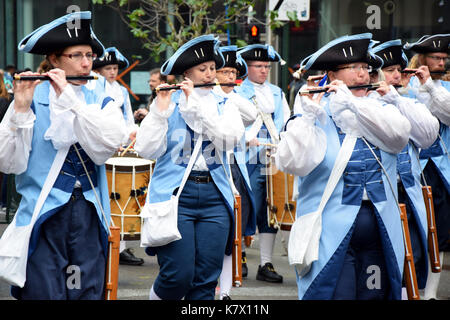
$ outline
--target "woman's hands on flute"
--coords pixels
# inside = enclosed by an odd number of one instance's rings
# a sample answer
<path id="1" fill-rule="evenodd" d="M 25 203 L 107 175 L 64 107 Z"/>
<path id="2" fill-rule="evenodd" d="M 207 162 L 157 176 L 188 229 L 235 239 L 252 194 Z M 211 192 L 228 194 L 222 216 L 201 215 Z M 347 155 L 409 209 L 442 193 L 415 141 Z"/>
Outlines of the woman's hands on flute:
<path id="1" fill-rule="evenodd" d="M 35 88 L 40 82 L 40 80 L 32 81 L 26 81 L 14 80 L 13 86 L 14 96 L 14 108 L 17 113 L 27 113 L 31 105 Z M 41 75 L 38 73 L 34 73 L 30 71 L 18 74 L 21 76 L 30 76 Z"/>
<path id="2" fill-rule="evenodd" d="M 66 75 L 64 70 L 56 68 L 55 68 L 42 75 L 46 75 L 50 77 L 52 81 L 50 83 L 54 89 L 57 97 L 59 97 L 68 83 L 66 79 Z"/>
<path id="3" fill-rule="evenodd" d="M 177 90 L 173 89 L 171 90 L 156 90 L 157 94 L 156 105 L 159 111 L 161 112 L 166 111 L 169 107 L 171 100 L 171 94 Z M 164 83 L 159 85 L 156 89 L 165 87 L 169 87 L 170 85 L 166 83 Z"/>
<path id="4" fill-rule="evenodd" d="M 182 89 L 186 96 L 187 99 L 192 92 L 193 92 L 194 88 L 194 84 L 192 80 L 191 80 L 187 77 L 186 76 L 184 80 L 180 85 L 181 89 Z"/>
<path id="5" fill-rule="evenodd" d="M 382 96 L 386 95 L 390 90 L 390 86 L 384 81 L 380 81 L 379 83 L 378 81 L 379 87 L 376 91 L 377 92 Z"/>

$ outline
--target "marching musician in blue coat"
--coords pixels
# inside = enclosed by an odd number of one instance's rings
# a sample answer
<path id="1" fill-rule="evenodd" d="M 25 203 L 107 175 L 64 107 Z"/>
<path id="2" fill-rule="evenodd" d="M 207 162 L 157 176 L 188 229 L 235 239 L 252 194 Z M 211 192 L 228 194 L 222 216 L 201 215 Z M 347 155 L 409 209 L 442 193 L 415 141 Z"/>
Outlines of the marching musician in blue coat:
<path id="1" fill-rule="evenodd" d="M 411 129 L 410 140 L 405 148 L 397 156 L 398 189 L 399 195 L 399 202 L 405 204 L 406 208 L 411 241 L 418 284 L 418 289 L 424 289 L 427 277 L 427 264 L 428 260 L 427 239 L 428 228 L 425 204 L 421 188 L 421 176 L 422 170 L 419 159 L 419 150 L 429 148 L 436 139 L 439 131 L 439 122 L 431 113 L 426 106 L 415 99 L 401 96 L 393 86 L 402 84 L 402 78 L 407 80 L 408 76 L 402 76 L 402 71 L 408 66 L 408 60 L 403 50 L 401 39 L 389 41 L 378 45 L 373 48 L 373 52 L 383 60 L 383 68 L 378 70 L 380 79 L 384 79 L 381 83 L 381 87 L 369 94 L 369 97 L 397 106 L 400 111 L 411 123 Z"/>
<path id="2" fill-rule="evenodd" d="M 450 157 L 449 153 L 450 143 L 450 82 L 441 80 L 439 74 L 430 74 L 430 72 L 444 72 L 449 54 L 450 34 L 438 34 L 429 36 L 423 36 L 417 42 L 404 45 L 404 49 L 413 51 L 417 53 L 411 60 L 416 62 L 417 71 L 411 79 L 409 86 L 409 95 L 427 106 L 431 112 L 439 121 L 440 125 L 438 137 L 430 147 L 419 152 L 424 175 L 427 182 L 432 189 L 436 223 L 436 228 L 439 246 L 441 264 L 443 263 L 444 253 L 450 251 Z M 436 299 L 437 292 L 441 273 L 432 273 L 430 269 L 424 295 L 424 299 Z"/>
<path id="3" fill-rule="evenodd" d="M 243 237 L 254 235 L 256 230 L 256 221 L 255 200 L 251 188 L 245 160 L 245 136 L 243 135 L 238 146 L 233 150 L 227 151 L 227 160 L 229 165 L 235 192 L 241 196 L 241 233 Z M 216 71 L 216 77 L 219 83 L 224 84 L 236 83 L 236 79 L 243 79 L 247 74 L 247 65 L 237 52 L 237 46 L 231 45 L 229 46 L 221 46 L 219 49 L 224 57 L 225 65 L 220 69 Z M 231 100 L 238 106 L 244 125 L 249 125 L 256 120 L 257 114 L 255 107 L 251 102 L 236 93 L 233 86 L 217 86 L 212 90 L 215 94 Z M 228 300 L 232 283 L 232 257 L 225 255 L 223 269 L 220 278 L 220 297 Z M 247 276 L 245 247 L 242 244 L 242 278 Z"/>
<path id="4" fill-rule="evenodd" d="M 181 90 L 159 91 L 156 98 L 151 104 L 149 113 L 138 128 L 135 149 L 143 158 L 156 159 L 156 164 L 149 187 L 148 200 L 151 204 L 166 201 L 178 190 L 197 139 L 202 135 L 203 144 L 180 196 L 178 206 L 178 229 L 182 238 L 162 246 L 146 248 L 148 253 L 157 255 L 160 271 L 150 291 L 150 299 L 176 299 L 197 300 L 214 299 L 216 286 L 222 267 L 224 254 L 230 255 L 234 233 L 234 198 L 229 179 L 229 171 L 226 167 L 226 151 L 234 149 L 244 132 L 244 128 L 238 108 L 230 100 L 213 93 L 211 86 L 194 88 L 194 84 L 198 85 L 214 83 L 216 76 L 216 70 L 224 65 L 224 58 L 218 49 L 220 42 L 212 35 L 205 35 L 193 39 L 181 46 L 170 59 L 165 62 L 161 68 L 162 75 L 183 75 L 185 80 L 180 83 Z M 169 85 L 163 84 L 160 88 Z"/>
<path id="5" fill-rule="evenodd" d="M 127 125 L 128 136 L 129 136 L 123 144 L 128 145 L 135 137 L 135 132 L 137 129 L 137 125 L 135 125 L 129 94 L 126 88 L 118 83 L 116 80 L 119 70 L 129 67 L 129 61 L 117 48 L 113 47 L 105 48 L 105 54 L 101 57 L 97 57 L 93 62 L 93 70 L 97 72 L 105 78 L 105 88 L 106 94 L 118 102 L 123 106 L 122 112 Z"/>
<path id="6" fill-rule="evenodd" d="M 277 144 L 279 140 L 279 133 L 290 116 L 289 105 L 281 88 L 269 83 L 267 80 L 271 66 L 271 62 L 284 62 L 271 45 L 253 44 L 239 49 L 238 52 L 248 65 L 248 76 L 236 90 L 236 92 L 253 103 L 258 114 L 257 119 L 250 125 L 246 126 L 245 138 L 248 145 L 246 160 L 252 190 L 255 197 L 257 223 L 260 248 L 260 263 L 257 273 L 257 280 L 279 283 L 283 282 L 283 277 L 276 272 L 272 263 L 273 250 L 278 229 L 270 225 L 267 208 L 266 182 L 267 148 L 263 143 Z"/>
<path id="7" fill-rule="evenodd" d="M 119 84 L 116 80 L 119 70 L 128 67 L 129 63 L 125 56 L 124 57 L 116 47 L 105 48 L 105 54 L 101 57 L 97 57 L 93 62 L 93 70 L 98 73 L 106 79 L 105 84 L 105 93 L 122 106 L 122 113 L 127 126 L 127 135 L 122 143 L 123 146 L 129 145 L 134 139 L 136 135 L 137 127 L 135 123 L 128 91 L 125 87 Z M 120 253 L 119 260 L 119 264 L 130 265 L 142 265 L 144 260 L 135 256 L 131 248 L 126 248 L 126 241 L 121 240 L 119 249 Z M 124 147 L 119 148 L 120 153 Z"/>
<path id="8" fill-rule="evenodd" d="M 295 109 L 303 112 L 294 116 L 286 125 L 286 131 L 281 133 L 281 139 L 275 158 L 277 166 L 280 170 L 299 176 L 299 191 L 296 219 L 291 231 L 289 247 L 298 239 L 293 232 L 302 217 L 317 210 L 339 152 L 348 135 L 354 142 L 353 150 L 348 148 L 350 158 L 338 179 L 321 214 L 321 230 L 317 239 L 318 254 L 307 268 L 296 264 L 299 299 L 400 299 L 404 258 L 404 250 L 400 217 L 396 201 L 397 191 L 392 185 L 396 180 L 396 154 L 404 148 L 410 135 L 411 125 L 394 105 L 383 105 L 377 100 L 366 97 L 367 88 L 349 90 L 348 86 L 367 85 L 369 81 L 369 68 L 382 66 L 382 60 L 369 52 L 372 34 L 366 33 L 336 38 L 300 63 L 303 69 L 310 70 L 327 70 L 327 76 L 330 82 L 327 94 L 321 93 L 316 96 L 303 96 L 298 98 L 301 106 Z"/>
<path id="9" fill-rule="evenodd" d="M 119 105 L 104 93 L 102 80 L 92 81 L 80 80 L 66 81 L 66 75 L 86 76 L 91 74 L 92 62 L 96 55 L 103 56 L 104 48 L 91 30 L 91 13 L 87 11 L 65 15 L 37 29 L 22 40 L 18 47 L 21 52 L 45 55 L 53 68 L 46 73 L 52 81 L 15 81 L 15 98 L 0 126 L 0 171 L 15 174 L 17 191 L 23 196 L 15 218 L 16 225 L 28 225 L 44 187 L 49 191 L 37 218 L 31 235 L 26 273 L 26 281 L 23 288 L 13 287 L 13 295 L 19 299 L 103 299 L 107 252 L 106 250 L 110 219 L 109 197 L 104 162 L 114 154 L 125 136 L 125 126 Z M 19 75 L 36 75 L 30 71 Z"/>

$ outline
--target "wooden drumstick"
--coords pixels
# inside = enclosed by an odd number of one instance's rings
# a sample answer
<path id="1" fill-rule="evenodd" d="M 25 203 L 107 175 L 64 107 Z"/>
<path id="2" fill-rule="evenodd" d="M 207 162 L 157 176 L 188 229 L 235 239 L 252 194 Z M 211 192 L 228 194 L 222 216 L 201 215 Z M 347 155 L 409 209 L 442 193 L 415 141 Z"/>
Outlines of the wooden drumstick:
<path id="1" fill-rule="evenodd" d="M 136 140 L 136 138 L 134 138 L 127 148 L 119 155 L 121 157 L 126 154 L 127 151 L 135 144 Z"/>
<path id="2" fill-rule="evenodd" d="M 276 144 L 266 143 L 260 143 L 261 146 L 273 147 L 277 147 L 277 145 Z"/>
<path id="3" fill-rule="evenodd" d="M 325 76 L 327 74 L 323 74 L 319 75 L 309 76 L 307 79 L 307 81 L 313 81 L 322 80 Z"/>

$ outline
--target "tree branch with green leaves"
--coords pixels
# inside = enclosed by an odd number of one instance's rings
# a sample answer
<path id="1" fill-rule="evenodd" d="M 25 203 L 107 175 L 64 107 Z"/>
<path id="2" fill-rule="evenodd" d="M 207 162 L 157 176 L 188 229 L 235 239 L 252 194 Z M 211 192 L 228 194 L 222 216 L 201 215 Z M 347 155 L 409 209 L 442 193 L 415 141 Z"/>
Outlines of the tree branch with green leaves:
<path id="1" fill-rule="evenodd" d="M 160 60 L 162 54 L 169 48 L 176 50 L 189 40 L 204 34 L 224 34 L 232 24 L 245 23 L 250 16 L 254 23 L 267 26 L 273 29 L 283 26 L 285 22 L 277 20 L 277 12 L 268 10 L 266 14 L 269 22 L 259 20 L 255 16 L 255 12 L 248 9 L 257 1 L 266 1 L 264 0 L 147 0 L 134 1 L 123 0 L 92 0 L 93 4 L 106 6 L 112 8 L 119 14 L 120 18 L 129 28 L 134 37 L 140 40 L 145 48 L 150 52 L 150 56 L 156 61 Z M 296 14 L 291 14 L 290 19 L 296 22 Z M 238 44 L 245 44 L 244 39 L 239 39 Z"/>

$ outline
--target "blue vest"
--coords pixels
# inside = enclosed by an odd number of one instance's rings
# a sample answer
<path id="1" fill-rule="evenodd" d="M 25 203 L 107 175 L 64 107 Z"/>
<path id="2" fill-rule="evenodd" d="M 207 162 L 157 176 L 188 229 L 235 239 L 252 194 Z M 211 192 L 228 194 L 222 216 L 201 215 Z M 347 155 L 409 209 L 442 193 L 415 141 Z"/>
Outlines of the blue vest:
<path id="1" fill-rule="evenodd" d="M 445 152 L 449 150 L 450 146 L 450 130 L 448 126 L 440 122 L 440 128 L 439 133 L 443 141 L 438 137 L 434 143 L 427 149 L 421 150 L 420 155 L 422 169 L 424 168 L 429 160 L 433 161 L 437 168 L 439 174 L 443 182 L 446 187 L 448 193 L 450 193 L 450 155 Z M 440 80 L 443 87 L 450 91 L 450 82 Z M 413 98 L 417 98 L 412 90 L 409 91 L 409 96 Z M 414 87 L 416 82 L 411 78 L 410 85 Z"/>
<path id="2" fill-rule="evenodd" d="M 128 92 L 126 88 L 124 86 L 120 85 L 120 88 L 123 96 L 124 102 L 124 103 L 121 107 L 122 112 L 125 120 L 126 122 L 128 119 L 128 115 L 126 111 L 128 107 Z"/>
<path id="3" fill-rule="evenodd" d="M 50 124 L 49 96 L 50 84 L 48 81 L 36 86 L 31 107 L 36 116 L 33 130 L 32 147 L 29 158 L 27 170 L 23 173 L 16 176 L 16 185 L 17 191 L 22 197 L 17 213 L 17 224 L 21 226 L 29 224 L 34 208 L 57 152 L 50 140 L 44 140 L 44 135 Z M 81 181 L 84 197 L 95 205 L 97 213 L 106 234 L 109 226 L 110 210 L 107 179 L 104 165 L 97 166 L 89 159 L 79 144 L 76 144 L 85 160 L 103 207 L 108 222 L 104 221 L 100 208 L 80 162 L 72 146 L 67 156 L 62 169 L 39 214 L 34 227 L 30 242 L 29 255 L 35 249 L 41 225 L 48 218 L 60 210 L 69 200 L 76 180 Z M 103 107 L 112 99 L 103 93 L 103 87 L 101 83 L 97 83 L 95 89 L 90 90 L 83 86 L 82 88 L 87 104 L 98 104 Z M 106 249 L 107 238 L 104 237 L 103 244 Z"/>
<path id="4" fill-rule="evenodd" d="M 319 245 L 319 260 L 313 263 L 310 272 L 302 278 L 297 277 L 299 299 L 328 299 L 332 298 L 350 240 L 355 220 L 361 204 L 364 188 L 375 207 L 375 212 L 381 235 L 393 299 L 400 299 L 404 256 L 404 250 L 400 215 L 386 176 L 382 172 L 380 166 L 362 139 L 358 138 L 351 157 L 343 174 L 340 179 L 327 204 L 322 215 L 322 232 Z M 324 159 L 311 173 L 304 177 L 299 177 L 299 196 L 297 200 L 297 217 L 317 210 L 342 142 L 345 135 L 336 126 L 330 115 L 327 104 L 325 108 L 329 116 L 324 127 L 317 120 L 315 124 L 323 129 L 327 137 L 327 149 Z M 385 152 L 369 143 L 386 170 L 397 198 L 396 177 L 396 155 Z"/>
<path id="5" fill-rule="evenodd" d="M 166 151 L 163 155 L 156 159 L 156 163 L 150 184 L 147 199 L 150 203 L 155 203 L 169 200 L 174 192 L 180 185 L 194 147 L 197 136 L 190 127 L 186 124 L 179 111 L 179 100 L 181 91 L 172 94 L 172 100 L 176 105 L 172 115 L 168 118 L 167 147 Z M 203 142 L 201 151 L 206 161 L 209 170 L 214 182 L 224 199 L 225 204 L 230 214 L 231 221 L 234 221 L 234 196 L 231 191 L 228 178 L 225 174 L 224 170 L 220 161 L 215 159 L 217 151 L 212 142 L 207 140 Z M 218 111 L 221 115 L 225 103 L 227 99 L 212 93 L 216 97 Z M 232 242 L 234 230 L 233 222 L 230 226 L 230 240 L 227 246 L 227 254 L 231 254 Z M 220 152 L 217 156 L 222 158 L 222 163 L 226 164 L 226 152 Z M 229 168 L 225 166 L 228 176 L 230 176 Z"/>

